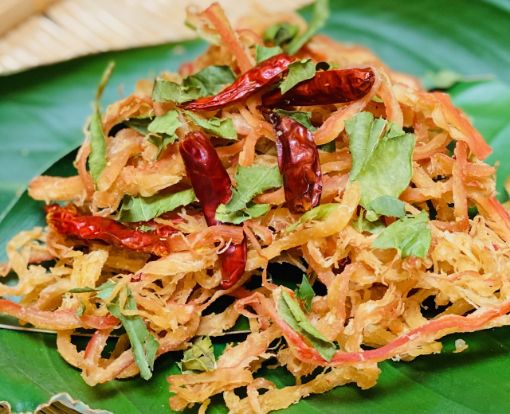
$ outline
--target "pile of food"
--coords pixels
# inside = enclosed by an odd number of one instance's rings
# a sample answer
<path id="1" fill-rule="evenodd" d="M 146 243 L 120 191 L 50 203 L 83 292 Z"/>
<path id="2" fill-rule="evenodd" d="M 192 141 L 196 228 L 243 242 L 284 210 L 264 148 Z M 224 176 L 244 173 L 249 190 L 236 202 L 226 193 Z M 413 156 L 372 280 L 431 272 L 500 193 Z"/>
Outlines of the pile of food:
<path id="1" fill-rule="evenodd" d="M 411 360 L 419 355 L 441 352 L 440 337 L 510 324 L 510 216 L 495 198 L 495 168 L 483 162 L 492 150 L 463 114 L 443 92 L 426 92 L 415 78 L 391 70 L 367 49 L 339 43 L 316 33 L 328 17 L 327 1 L 317 0 L 309 25 L 295 14 L 246 18 L 235 31 L 217 3 L 202 11 L 189 10 L 188 23 L 211 44 L 205 53 L 173 73 L 164 73 L 154 81 L 140 81 L 134 93 L 101 111 L 99 102 L 112 68 L 108 67 L 98 89 L 93 112 L 75 162 L 77 176 L 67 177 L 40 176 L 31 182 L 28 194 L 46 203 L 47 228 L 21 232 L 7 244 L 8 264 L 2 268 L 3 276 L 13 271 L 19 279 L 16 285 L 0 284 L 0 312 L 40 328 L 56 330 L 58 350 L 67 362 L 81 370 L 85 383 L 92 385 L 137 375 L 149 380 L 157 356 L 173 351 L 182 351 L 181 374 L 170 376 L 170 407 L 176 411 L 198 404 L 204 413 L 213 395 L 221 394 L 231 413 L 263 413 L 287 407 L 307 396 L 352 382 L 365 389 L 374 386 L 380 373 L 378 362 L 389 359 Z M 215 358 L 213 340 L 232 329 L 244 317 L 250 329 Z M 259 374 L 262 367 L 283 367 L 295 377 L 295 385 L 280 388 Z M 83 331 L 93 333 L 84 349 L 78 349 L 72 336 Z"/>

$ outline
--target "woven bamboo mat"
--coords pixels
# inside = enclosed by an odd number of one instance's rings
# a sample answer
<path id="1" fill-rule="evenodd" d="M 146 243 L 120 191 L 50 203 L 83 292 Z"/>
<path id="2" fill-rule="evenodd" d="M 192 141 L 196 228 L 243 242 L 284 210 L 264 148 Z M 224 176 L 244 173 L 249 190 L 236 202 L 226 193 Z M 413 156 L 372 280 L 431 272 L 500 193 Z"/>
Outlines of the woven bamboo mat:
<path id="1" fill-rule="evenodd" d="M 194 4 L 205 8 L 212 0 L 0 0 L 0 61 L 0 74 L 19 71 L 32 67 L 56 62 L 87 54 L 190 39 L 195 34 L 184 25 L 186 6 Z M 230 18 L 235 21 L 240 17 L 264 10 L 271 13 L 292 10 L 311 2 L 310 0 L 219 0 Z"/>

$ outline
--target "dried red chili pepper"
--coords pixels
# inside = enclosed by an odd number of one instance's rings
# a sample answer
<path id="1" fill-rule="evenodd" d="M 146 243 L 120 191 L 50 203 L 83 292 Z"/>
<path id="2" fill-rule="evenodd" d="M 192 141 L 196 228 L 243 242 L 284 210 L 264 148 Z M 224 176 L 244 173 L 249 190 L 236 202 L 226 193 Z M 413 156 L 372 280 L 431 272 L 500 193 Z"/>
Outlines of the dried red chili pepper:
<path id="1" fill-rule="evenodd" d="M 184 162 L 188 177 L 189 177 L 196 196 L 200 203 L 207 223 L 210 226 L 217 224 L 215 217 L 217 207 L 221 204 L 226 204 L 232 196 L 231 183 L 229 175 L 223 166 L 219 157 L 216 151 L 205 134 L 201 132 L 190 132 L 186 136 L 180 143 L 180 152 Z"/>
<path id="2" fill-rule="evenodd" d="M 192 110 L 213 110 L 221 108 L 246 98 L 263 88 L 271 85 L 281 79 L 282 75 L 286 72 L 288 67 L 297 58 L 284 54 L 278 54 L 260 63 L 240 76 L 235 82 L 214 96 L 201 98 L 182 105 L 185 109 Z"/>
<path id="3" fill-rule="evenodd" d="M 168 242 L 169 237 L 177 231 L 169 226 L 155 226 L 154 231 L 146 232 L 140 231 L 127 226 L 108 218 L 96 216 L 84 215 L 79 214 L 76 208 L 72 206 L 63 207 L 53 204 L 46 207 L 46 217 L 47 223 L 59 233 L 79 238 L 85 240 L 99 240 L 119 247 L 160 256 L 168 255 L 171 251 L 170 245 Z"/>
<path id="4" fill-rule="evenodd" d="M 289 210 L 294 213 L 302 213 L 318 205 L 322 190 L 322 178 L 318 151 L 311 132 L 305 127 L 289 117 L 281 117 L 271 111 L 267 116 L 276 129 L 278 165 L 283 178 L 285 198 Z"/>
<path id="5" fill-rule="evenodd" d="M 189 132 L 180 144 L 180 152 L 195 193 L 204 213 L 206 221 L 209 226 L 219 224 L 215 217 L 217 207 L 228 202 L 232 196 L 231 183 L 229 175 L 223 166 L 216 151 L 206 136 L 201 132 Z M 246 238 L 239 244 L 231 244 L 220 256 L 222 276 L 222 288 L 228 288 L 237 282 L 244 272 L 247 259 L 247 245 Z"/>
<path id="6" fill-rule="evenodd" d="M 317 72 L 314 78 L 300 83 L 282 95 L 279 88 L 269 92 L 262 97 L 262 104 L 267 107 L 286 106 L 294 106 L 321 105 L 350 102 L 361 98 L 369 92 L 375 81 L 375 74 L 370 68 L 363 69 L 348 69 L 323 71 Z"/>

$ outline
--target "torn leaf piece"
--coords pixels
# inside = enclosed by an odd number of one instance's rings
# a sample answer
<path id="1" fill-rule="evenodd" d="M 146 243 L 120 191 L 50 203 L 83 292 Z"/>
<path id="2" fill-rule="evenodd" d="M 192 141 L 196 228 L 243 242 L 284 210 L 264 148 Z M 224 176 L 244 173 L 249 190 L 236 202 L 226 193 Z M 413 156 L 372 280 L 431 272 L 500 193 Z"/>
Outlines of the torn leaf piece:
<path id="1" fill-rule="evenodd" d="M 370 112 L 362 112 L 349 119 L 345 124 L 347 133 L 349 137 L 349 147 L 353 161 L 352 168 L 350 174 L 350 180 L 359 182 L 361 189 L 361 205 L 368 209 L 373 201 L 382 196 L 390 196 L 396 198 L 406 189 L 410 182 L 412 175 L 412 155 L 415 143 L 415 135 L 404 132 L 397 126 L 382 119 L 375 119 Z"/>
<path id="2" fill-rule="evenodd" d="M 295 62 L 289 65 L 288 69 L 288 73 L 284 80 L 280 84 L 280 90 L 282 94 L 284 94 L 298 84 L 303 81 L 310 79 L 314 77 L 316 72 L 315 63 L 310 59 L 304 59 Z"/>
<path id="3" fill-rule="evenodd" d="M 296 297 L 302 301 L 307 311 L 310 312 L 312 304 L 313 297 L 315 296 L 315 292 L 309 282 L 307 275 L 303 274 L 301 283 L 295 291 Z"/>
<path id="4" fill-rule="evenodd" d="M 429 220 L 426 212 L 422 212 L 416 216 L 406 217 L 402 218 L 384 229 L 372 243 L 372 248 L 385 249 L 395 248 L 399 252 L 402 258 L 410 256 L 425 258 L 429 250 L 432 238 L 431 231 L 429 227 Z"/>
<path id="5" fill-rule="evenodd" d="M 216 363 L 213 346 L 210 337 L 206 336 L 207 337 L 200 337 L 195 340 L 191 348 L 184 351 L 183 358 L 180 362 L 177 363 L 183 374 L 184 373 L 190 373 L 210 371 L 216 368 Z"/>
<path id="6" fill-rule="evenodd" d="M 155 117 L 150 123 L 147 128 L 150 133 L 165 134 L 170 136 L 174 136 L 176 131 L 182 124 L 179 119 L 179 113 L 175 110 L 171 110 L 163 115 Z"/>
<path id="7" fill-rule="evenodd" d="M 163 214 L 174 210 L 179 207 L 188 205 L 196 200 L 195 192 L 191 189 L 190 189 L 171 194 L 158 194 L 148 197 L 132 197 L 128 196 L 124 198 L 118 214 L 118 220 L 122 222 L 146 222 Z"/>
<path id="8" fill-rule="evenodd" d="M 386 195 L 379 197 L 375 199 L 369 204 L 368 208 L 377 214 L 389 217 L 394 217 L 401 218 L 405 216 L 405 206 L 404 202 L 392 196 Z"/>
<path id="9" fill-rule="evenodd" d="M 186 116 L 194 123 L 205 130 L 207 132 L 216 136 L 221 137 L 226 139 L 235 140 L 237 139 L 237 133 L 235 127 L 231 118 L 222 118 L 213 117 L 208 119 L 200 116 L 190 111 L 185 111 Z"/>
<path id="10" fill-rule="evenodd" d="M 300 225 L 313 220 L 319 221 L 324 219 L 328 217 L 328 215 L 336 209 L 340 207 L 340 204 L 336 203 L 325 203 L 327 204 L 322 204 L 313 208 L 305 213 L 294 223 L 288 226 L 285 230 L 287 232 L 293 231 Z"/>
<path id="11" fill-rule="evenodd" d="M 317 128 L 311 123 L 311 119 L 312 113 L 304 111 L 293 111 L 281 109 L 275 109 L 274 112 L 283 117 L 285 116 L 289 117 L 303 126 L 312 132 L 314 132 Z"/>
<path id="12" fill-rule="evenodd" d="M 256 62 L 257 64 L 269 58 L 278 54 L 282 53 L 282 49 L 278 46 L 272 47 L 267 47 L 259 45 L 257 45 L 256 48 Z"/>
<path id="13" fill-rule="evenodd" d="M 253 198 L 267 190 L 282 186 L 282 179 L 278 167 L 271 167 L 263 165 L 254 165 L 247 167 L 239 166 L 235 177 L 236 187 L 232 189 L 232 197 L 227 204 L 221 204 L 216 211 L 216 219 L 222 222 L 226 222 L 238 224 L 252 217 L 257 217 L 266 213 L 270 207 L 264 204 L 256 204 L 250 203 Z"/>
<path id="14" fill-rule="evenodd" d="M 222 90 L 224 86 L 231 84 L 236 78 L 229 66 L 208 66 L 200 71 L 184 79 L 181 84 L 162 79 L 156 79 L 152 94 L 152 99 L 156 102 L 174 102 L 178 104 L 203 97 L 213 95 Z"/>

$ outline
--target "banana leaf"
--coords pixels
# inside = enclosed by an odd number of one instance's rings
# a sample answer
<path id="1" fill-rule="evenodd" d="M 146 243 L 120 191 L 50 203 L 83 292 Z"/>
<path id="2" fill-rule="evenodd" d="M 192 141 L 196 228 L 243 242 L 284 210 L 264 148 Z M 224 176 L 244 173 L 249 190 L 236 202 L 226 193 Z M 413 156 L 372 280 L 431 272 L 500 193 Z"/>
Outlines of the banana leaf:
<path id="1" fill-rule="evenodd" d="M 420 76 L 446 68 L 461 74 L 493 79 L 454 85 L 449 91 L 456 103 L 464 109 L 494 148 L 490 161 L 499 162 L 498 189 L 502 199 L 504 178 L 510 174 L 510 28 L 510 3 L 505 0 L 448 0 L 424 0 L 412 2 L 393 0 L 331 0 L 332 16 L 324 32 L 336 39 L 362 44 L 373 49 L 393 68 Z M 48 174 L 72 174 L 70 153 L 82 140 L 82 127 L 88 115 L 97 79 L 108 61 L 115 60 L 118 66 L 102 101 L 111 102 L 129 93 L 137 79 L 153 77 L 162 70 L 173 70 L 205 49 L 205 45 L 196 41 L 95 55 L 0 78 L 0 261 L 5 259 L 5 243 L 15 233 L 44 223 L 41 204 L 30 200 L 23 191 L 29 179 L 51 167 Z M 381 364 L 382 374 L 377 386 L 364 392 L 353 386 L 342 387 L 321 395 L 311 397 L 287 409 L 286 413 L 437 413 L 495 413 L 510 412 L 510 363 L 508 357 L 510 346 L 510 329 L 504 328 L 446 338 L 442 354 L 416 358 L 414 362 L 386 362 Z M 30 411 L 60 392 L 66 392 L 93 408 L 108 410 L 114 413 L 169 413 L 166 376 L 179 371 L 175 363 L 181 356 L 176 352 L 157 359 L 155 375 L 149 382 L 139 379 L 116 381 L 91 388 L 84 384 L 78 371 L 66 364 L 57 352 L 54 335 L 0 330 L 0 399 L 10 403 L 14 412 Z M 266 370 L 262 373 L 279 386 L 292 384 L 292 377 L 283 370 L 273 371 Z M 453 353 L 453 342 L 459 338 L 465 339 L 469 347 L 464 353 Z M 220 400 L 214 400 L 209 412 L 226 413 Z"/>

